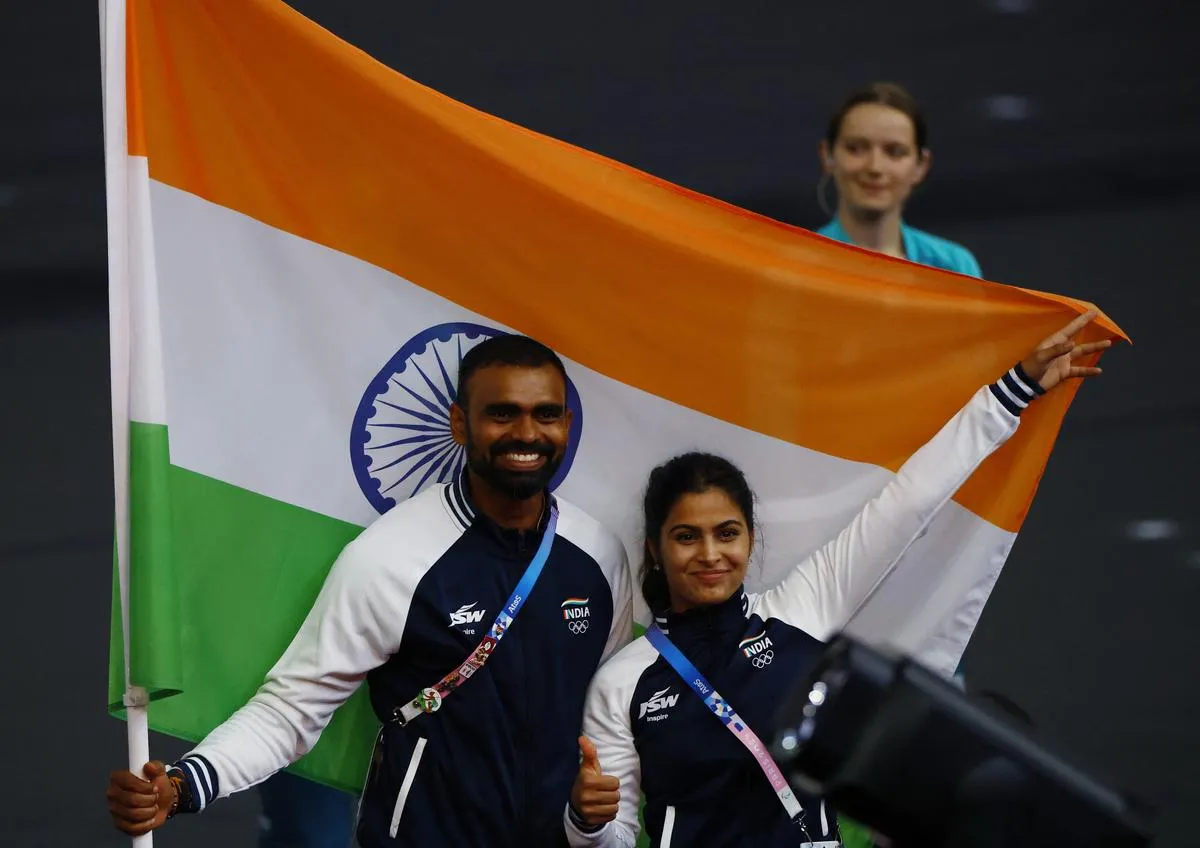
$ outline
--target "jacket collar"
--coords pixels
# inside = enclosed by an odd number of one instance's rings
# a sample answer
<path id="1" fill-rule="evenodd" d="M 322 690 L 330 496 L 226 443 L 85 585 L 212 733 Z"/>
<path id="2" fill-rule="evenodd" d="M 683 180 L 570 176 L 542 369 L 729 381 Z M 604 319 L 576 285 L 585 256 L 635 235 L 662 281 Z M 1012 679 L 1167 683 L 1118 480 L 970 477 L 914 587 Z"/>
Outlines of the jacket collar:
<path id="1" fill-rule="evenodd" d="M 659 627 L 677 645 L 695 638 L 721 634 L 728 632 L 739 633 L 744 629 L 748 605 L 748 600 L 743 586 L 739 586 L 738 590 L 727 600 L 713 605 L 693 608 L 681 613 L 670 611 L 655 614 L 655 620 Z"/>
<path id="2" fill-rule="evenodd" d="M 535 531 L 523 531 L 502 527 L 480 511 L 473 500 L 467 469 L 465 467 L 452 482 L 445 487 L 443 496 L 452 518 L 464 532 L 472 528 L 478 528 L 513 553 L 524 553 L 536 547 L 548 523 L 551 506 L 558 504 L 548 489 L 544 491 L 543 508 Z"/>

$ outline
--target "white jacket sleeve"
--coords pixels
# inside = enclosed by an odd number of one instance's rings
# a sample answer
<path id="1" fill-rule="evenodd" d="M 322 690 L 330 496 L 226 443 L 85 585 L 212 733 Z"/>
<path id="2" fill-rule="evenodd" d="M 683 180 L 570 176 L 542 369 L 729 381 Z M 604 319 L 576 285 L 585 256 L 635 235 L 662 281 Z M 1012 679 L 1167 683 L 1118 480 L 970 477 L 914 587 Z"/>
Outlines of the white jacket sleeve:
<path id="1" fill-rule="evenodd" d="M 620 799 L 617 818 L 598 830 L 589 832 L 578 826 L 571 815 L 569 803 L 564 810 L 564 826 L 571 848 L 634 848 L 639 832 L 640 760 L 634 741 L 630 720 L 630 701 L 641 674 L 658 655 L 643 637 L 628 646 L 602 667 L 591 683 L 585 704 L 582 733 L 594 743 L 602 773 L 618 778 L 620 785 Z"/>
<path id="2" fill-rule="evenodd" d="M 314 746 L 335 711 L 359 688 L 369 671 L 384 664 L 398 648 L 415 583 L 390 566 L 381 546 L 362 536 L 346 548 L 334 564 L 310 612 L 285 653 L 267 675 L 264 683 L 250 701 L 214 730 L 196 748 L 177 763 L 192 788 L 194 811 L 200 811 L 215 799 L 256 785 L 305 754 Z"/>
<path id="3" fill-rule="evenodd" d="M 836 537 L 803 561 L 777 586 L 751 599 L 751 612 L 785 621 L 824 641 L 845 626 L 849 619 L 974 470 L 1017 430 L 1019 411 L 1041 391 L 1014 379 L 1012 371 L 999 383 L 981 388 L 937 434 L 908 459 L 893 478 Z M 1025 391 L 1014 399 L 1010 384 Z M 1002 383 L 1007 391 L 998 395 Z"/>
<path id="4" fill-rule="evenodd" d="M 632 578 L 625 546 L 618 536 L 569 502 L 557 498 L 560 510 L 559 534 L 580 548 L 596 561 L 608 584 L 611 596 L 612 619 L 601 658 L 601 664 L 632 640 L 633 609 Z"/>

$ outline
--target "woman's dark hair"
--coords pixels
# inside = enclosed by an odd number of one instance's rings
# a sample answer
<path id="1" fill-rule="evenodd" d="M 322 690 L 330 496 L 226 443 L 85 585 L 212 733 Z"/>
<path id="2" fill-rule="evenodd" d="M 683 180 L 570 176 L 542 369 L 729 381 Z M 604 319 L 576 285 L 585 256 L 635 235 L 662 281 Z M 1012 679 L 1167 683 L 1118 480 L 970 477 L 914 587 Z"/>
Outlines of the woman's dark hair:
<path id="1" fill-rule="evenodd" d="M 640 572 L 641 587 L 644 599 L 652 612 L 660 612 L 670 608 L 671 599 L 664 570 L 656 567 L 650 552 L 652 546 L 657 547 L 663 526 L 671 510 L 681 497 L 687 494 L 699 494 L 712 489 L 721 489 L 742 511 L 749 533 L 754 534 L 754 495 L 740 469 L 726 458 L 707 453 L 693 452 L 677 456 L 654 468 L 650 474 L 643 502 L 644 533 L 645 545 Z"/>
<path id="2" fill-rule="evenodd" d="M 862 104 L 878 104 L 898 110 L 907 116 L 913 124 L 918 156 L 927 146 L 927 130 L 923 115 L 915 98 L 906 90 L 898 84 L 887 82 L 875 82 L 851 94 L 833 114 L 829 122 L 825 139 L 829 147 L 833 148 L 841 131 L 844 119 L 851 109 Z"/>

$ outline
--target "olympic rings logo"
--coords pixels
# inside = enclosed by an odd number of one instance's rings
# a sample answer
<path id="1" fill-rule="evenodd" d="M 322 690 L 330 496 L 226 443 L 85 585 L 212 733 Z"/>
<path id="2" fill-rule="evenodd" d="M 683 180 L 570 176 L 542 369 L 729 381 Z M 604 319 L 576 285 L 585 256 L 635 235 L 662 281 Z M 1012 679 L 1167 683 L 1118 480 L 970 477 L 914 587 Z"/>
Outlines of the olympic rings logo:
<path id="1" fill-rule="evenodd" d="M 753 665 L 757 668 L 763 668 L 771 663 L 773 659 L 773 650 L 769 649 L 766 651 L 756 655 L 752 658 Z"/>
<path id="2" fill-rule="evenodd" d="M 589 624 L 587 619 L 582 620 L 568 621 L 568 626 L 571 632 L 577 635 L 582 635 L 588 630 Z"/>

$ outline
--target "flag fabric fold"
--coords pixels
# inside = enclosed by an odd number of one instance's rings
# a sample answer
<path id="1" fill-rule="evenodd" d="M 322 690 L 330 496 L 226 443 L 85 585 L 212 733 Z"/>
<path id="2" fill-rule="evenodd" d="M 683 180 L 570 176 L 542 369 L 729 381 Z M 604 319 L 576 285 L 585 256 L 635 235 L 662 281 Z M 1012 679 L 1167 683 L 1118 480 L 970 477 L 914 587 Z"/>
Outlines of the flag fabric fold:
<path id="1" fill-rule="evenodd" d="M 128 0 L 126 77 L 128 193 L 118 215 L 131 244 L 129 271 L 118 287 L 130 319 L 114 325 L 129 346 L 130 589 L 123 602 L 130 613 L 130 678 L 152 694 L 151 727 L 196 740 L 245 702 L 292 638 L 340 549 L 380 512 L 462 467 L 447 426 L 457 364 L 470 345 L 501 332 L 527 333 L 556 349 L 568 363 L 573 446 L 556 489 L 618 532 L 638 563 L 637 507 L 649 468 L 675 453 L 698 448 L 725 454 L 744 467 L 759 496 L 763 531 L 751 589 L 771 583 L 837 531 L 965 401 L 1087 305 L 1075 300 L 961 277 L 850 248 L 724 204 L 469 108 L 391 71 L 278 2 Z M 1075 388 L 1064 388 L 1030 407 L 1016 436 L 981 467 L 856 615 L 851 631 L 907 649 L 945 673 L 956 666 L 1029 507 Z M 296 770 L 355 792 L 363 775 L 376 723 L 360 690 Z M 1103 316 L 1085 338 L 1124 336 Z M 115 667 L 108 701 L 117 708 L 125 682 Z M 114 626 L 114 667 L 121 656 L 121 628 Z"/>

